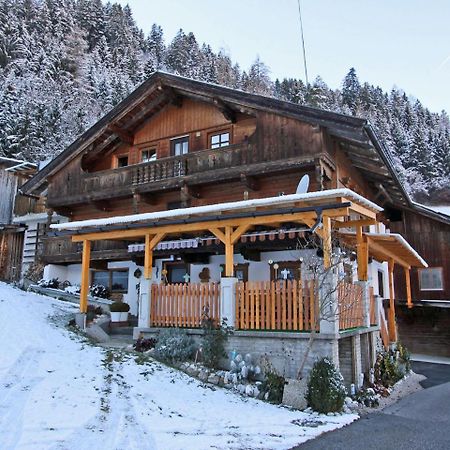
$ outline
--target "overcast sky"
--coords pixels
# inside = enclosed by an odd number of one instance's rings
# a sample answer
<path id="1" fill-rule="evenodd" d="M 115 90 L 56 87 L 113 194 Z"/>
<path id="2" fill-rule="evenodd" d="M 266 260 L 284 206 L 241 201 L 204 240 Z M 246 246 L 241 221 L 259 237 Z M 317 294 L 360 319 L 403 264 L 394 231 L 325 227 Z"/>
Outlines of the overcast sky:
<path id="1" fill-rule="evenodd" d="M 339 87 L 349 68 L 354 66 L 361 81 L 367 81 L 389 90 L 395 85 L 421 100 L 424 105 L 435 111 L 445 109 L 450 112 L 450 0 L 301 0 L 310 81 L 319 74 L 331 88 Z M 123 4 L 129 4 L 139 25 L 147 33 L 155 22 L 164 28 L 166 42 L 170 42 L 180 27 L 186 32 L 192 31 L 200 43 L 207 42 L 217 51 L 222 48 L 226 49 L 232 58 L 246 70 L 258 54 L 270 68 L 272 78 L 295 77 L 304 79 L 297 0 L 118 0 Z"/>

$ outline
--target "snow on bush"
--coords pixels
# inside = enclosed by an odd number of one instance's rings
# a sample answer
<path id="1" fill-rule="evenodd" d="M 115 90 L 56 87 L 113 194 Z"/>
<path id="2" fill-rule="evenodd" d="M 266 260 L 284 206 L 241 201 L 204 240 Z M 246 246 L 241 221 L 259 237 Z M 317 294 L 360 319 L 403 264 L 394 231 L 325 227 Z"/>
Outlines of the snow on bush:
<path id="1" fill-rule="evenodd" d="M 308 387 L 307 400 L 310 407 L 314 410 L 320 413 L 340 412 L 343 407 L 346 395 L 346 391 L 343 378 L 339 371 L 335 368 L 332 362 L 327 358 L 323 358 L 315 363 L 311 371 L 308 382 Z"/>
<path id="2" fill-rule="evenodd" d="M 196 346 L 192 337 L 187 335 L 185 331 L 175 328 L 173 329 L 167 329 L 160 332 L 155 349 L 155 356 L 160 359 L 171 363 L 185 361 L 192 359 L 196 351 Z"/>
<path id="3" fill-rule="evenodd" d="M 45 288 L 49 288 L 58 289 L 59 285 L 59 279 L 57 278 L 54 278 L 50 279 L 41 279 L 38 283 L 39 286 Z"/>

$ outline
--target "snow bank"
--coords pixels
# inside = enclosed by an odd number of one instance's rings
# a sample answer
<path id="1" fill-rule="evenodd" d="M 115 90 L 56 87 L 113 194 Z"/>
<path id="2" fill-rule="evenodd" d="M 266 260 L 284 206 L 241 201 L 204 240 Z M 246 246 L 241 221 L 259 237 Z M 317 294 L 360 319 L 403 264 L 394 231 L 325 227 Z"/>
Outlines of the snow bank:
<path id="1" fill-rule="evenodd" d="M 73 306 L 50 298 L 20 291 L 0 282 L 0 335 L 2 346 L 0 357 L 0 444 L 1 450 L 24 449 L 109 450 L 114 449 L 184 449 L 287 449 L 327 431 L 344 426 L 356 419 L 356 415 L 322 416 L 293 411 L 248 398 L 242 398 L 226 390 L 206 386 L 182 373 L 155 362 L 140 365 L 130 356 L 92 346 L 64 328 L 68 312 L 75 311 Z"/>

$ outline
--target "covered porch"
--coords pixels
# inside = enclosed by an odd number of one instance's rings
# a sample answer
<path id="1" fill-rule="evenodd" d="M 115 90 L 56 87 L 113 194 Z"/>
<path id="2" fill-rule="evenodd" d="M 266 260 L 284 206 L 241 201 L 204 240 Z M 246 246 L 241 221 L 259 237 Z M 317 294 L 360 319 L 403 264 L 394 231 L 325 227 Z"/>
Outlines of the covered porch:
<path id="1" fill-rule="evenodd" d="M 377 299 L 369 285 L 368 266 L 370 257 L 393 264 L 425 264 L 406 243 L 403 254 L 388 248 L 391 238 L 383 239 L 374 236 L 393 236 L 388 234 L 374 233 L 370 236 L 369 230 L 381 230 L 382 226 L 376 219 L 382 208 L 348 189 L 332 190 L 233 202 L 150 213 L 66 223 L 52 226 L 59 236 L 71 236 L 72 241 L 83 244 L 80 307 L 82 313 L 87 312 L 87 296 L 90 279 L 90 254 L 92 242 L 106 240 L 128 241 L 131 246 L 142 246 L 144 251 L 143 276 L 140 285 L 139 314 L 139 329 L 174 326 L 189 328 L 199 328 L 205 315 L 219 323 L 226 319 L 227 325 L 241 331 L 273 331 L 307 333 L 311 332 L 332 335 L 359 328 L 382 327 Z M 237 261 L 243 256 L 236 253 L 237 243 L 258 234 L 271 233 L 285 233 L 287 229 L 315 236 L 319 242 L 321 273 L 313 275 L 306 268 L 299 277 L 280 276 L 282 270 L 269 258 L 258 263 L 279 276 L 256 280 L 249 278 L 245 280 L 237 274 Z M 220 272 L 219 279 L 193 283 L 187 273 L 183 283 L 170 283 L 162 270 L 156 269 L 155 248 L 186 239 L 216 240 L 223 249 L 223 264 L 214 264 Z M 353 248 L 356 255 L 356 276 L 343 277 L 341 263 L 337 264 L 336 247 L 337 243 Z M 395 311 L 392 307 L 389 318 L 389 341 L 396 341 Z M 302 264 L 303 256 L 297 256 L 298 265 Z M 416 261 L 408 260 L 415 255 Z"/>

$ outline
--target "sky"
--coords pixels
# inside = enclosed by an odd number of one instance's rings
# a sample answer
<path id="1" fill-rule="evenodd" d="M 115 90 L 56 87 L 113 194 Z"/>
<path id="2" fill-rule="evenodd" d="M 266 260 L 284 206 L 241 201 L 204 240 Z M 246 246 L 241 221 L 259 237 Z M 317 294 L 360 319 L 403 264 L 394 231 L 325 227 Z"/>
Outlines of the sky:
<path id="1" fill-rule="evenodd" d="M 319 74 L 331 88 L 340 87 L 343 79 L 350 67 L 354 67 L 360 80 L 378 85 L 387 90 L 397 87 L 416 98 L 433 111 L 450 110 L 450 0 L 301 0 L 308 72 L 310 82 Z M 147 34 L 154 22 L 161 25 L 165 33 L 166 43 L 170 42 L 181 27 L 186 33 L 192 31 L 200 43 L 208 42 L 216 52 L 224 48 L 243 69 L 247 69 L 258 55 L 270 68 L 272 78 L 296 77 L 304 79 L 304 74 L 297 0 L 118 0 L 122 5 L 129 4 L 139 25 Z"/>

